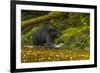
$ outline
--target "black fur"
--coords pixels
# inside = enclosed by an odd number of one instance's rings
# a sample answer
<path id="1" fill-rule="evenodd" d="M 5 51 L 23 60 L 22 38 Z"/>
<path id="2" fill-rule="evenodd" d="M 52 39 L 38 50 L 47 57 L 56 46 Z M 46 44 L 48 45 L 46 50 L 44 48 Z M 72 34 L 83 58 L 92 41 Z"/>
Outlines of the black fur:
<path id="1" fill-rule="evenodd" d="M 54 40 L 58 37 L 59 33 L 60 32 L 56 29 L 52 27 L 44 26 L 46 27 L 41 27 L 37 29 L 37 30 L 32 33 L 32 37 L 33 45 L 46 46 L 51 46 L 54 42 Z"/>

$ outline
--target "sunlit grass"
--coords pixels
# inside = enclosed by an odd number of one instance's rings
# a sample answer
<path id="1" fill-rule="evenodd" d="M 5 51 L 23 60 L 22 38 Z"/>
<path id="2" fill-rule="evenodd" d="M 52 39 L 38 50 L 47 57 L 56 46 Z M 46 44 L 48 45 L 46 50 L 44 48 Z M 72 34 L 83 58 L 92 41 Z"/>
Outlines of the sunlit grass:
<path id="1" fill-rule="evenodd" d="M 90 50 L 84 50 L 80 49 L 76 50 L 72 49 L 57 49 L 53 48 L 55 49 L 51 49 L 45 48 L 46 49 L 40 48 L 42 49 L 38 48 L 29 48 L 31 49 L 27 48 L 22 48 L 21 55 L 21 59 L 22 63 L 34 62 L 38 62 L 53 61 L 64 61 L 79 60 L 86 60 L 90 58 Z"/>

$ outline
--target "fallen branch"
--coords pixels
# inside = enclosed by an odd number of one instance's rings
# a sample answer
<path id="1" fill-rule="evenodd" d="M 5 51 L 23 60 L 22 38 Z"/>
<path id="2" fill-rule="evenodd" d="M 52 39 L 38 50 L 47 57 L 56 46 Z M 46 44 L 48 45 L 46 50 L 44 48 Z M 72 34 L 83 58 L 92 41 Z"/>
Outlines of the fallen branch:
<path id="1" fill-rule="evenodd" d="M 48 20 L 55 18 L 57 18 L 65 14 L 62 12 L 51 12 L 47 15 L 41 16 L 40 17 L 27 20 L 21 22 L 21 26 L 22 30 L 21 28 L 22 32 L 24 29 L 37 23 L 39 23 L 43 21 Z"/>

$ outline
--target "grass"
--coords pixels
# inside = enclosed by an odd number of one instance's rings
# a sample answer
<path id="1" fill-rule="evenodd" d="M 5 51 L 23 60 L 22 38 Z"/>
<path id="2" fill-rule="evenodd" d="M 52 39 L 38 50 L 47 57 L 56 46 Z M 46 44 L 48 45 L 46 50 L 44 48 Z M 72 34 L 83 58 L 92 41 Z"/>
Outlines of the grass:
<path id="1" fill-rule="evenodd" d="M 40 62 L 55 61 L 64 61 L 79 60 L 86 60 L 90 58 L 90 50 L 86 50 L 78 49 L 77 50 L 73 49 L 60 49 L 50 48 L 52 49 L 48 48 L 50 49 L 46 48 L 22 48 L 21 55 L 21 62 L 23 63 L 36 62 Z"/>

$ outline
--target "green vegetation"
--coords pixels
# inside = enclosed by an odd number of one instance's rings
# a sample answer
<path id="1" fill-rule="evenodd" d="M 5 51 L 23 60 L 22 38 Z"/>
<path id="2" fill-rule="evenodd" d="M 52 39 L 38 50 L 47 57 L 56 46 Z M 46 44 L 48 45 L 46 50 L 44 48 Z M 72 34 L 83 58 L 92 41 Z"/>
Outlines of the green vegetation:
<path id="1" fill-rule="evenodd" d="M 88 13 L 84 13 L 68 12 L 58 12 L 42 11 L 38 11 L 26 10 L 22 10 L 21 22 L 21 31 L 22 29 L 21 36 L 22 53 L 22 62 L 32 62 L 49 61 L 55 61 L 72 60 L 80 60 L 89 59 L 90 55 L 90 37 L 90 14 Z M 32 45 L 32 32 L 39 28 L 39 27 L 44 26 L 46 26 L 49 25 L 56 28 L 60 30 L 60 34 L 59 38 L 55 39 L 54 41 L 54 45 L 63 43 L 62 48 L 58 49 L 52 48 L 53 49 L 45 48 L 47 49 L 39 48 L 35 48 L 29 49 L 31 48 L 25 48 L 24 45 Z M 28 52 L 29 54 L 29 55 L 27 54 Z M 50 54 L 52 55 L 49 55 Z"/>

